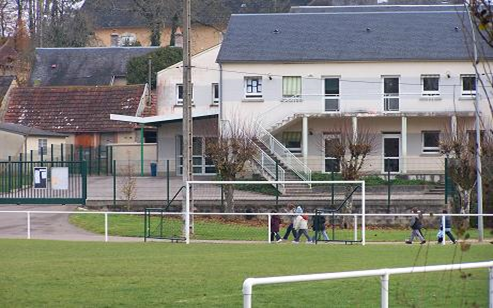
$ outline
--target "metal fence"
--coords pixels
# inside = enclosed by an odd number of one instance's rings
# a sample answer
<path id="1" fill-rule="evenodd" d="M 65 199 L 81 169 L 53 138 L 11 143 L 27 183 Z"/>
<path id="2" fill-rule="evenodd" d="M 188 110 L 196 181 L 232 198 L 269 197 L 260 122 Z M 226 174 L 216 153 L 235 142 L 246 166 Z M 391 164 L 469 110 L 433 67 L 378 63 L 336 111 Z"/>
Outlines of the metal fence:
<path id="1" fill-rule="evenodd" d="M 159 212 L 152 216 L 150 223 L 145 221 L 143 212 L 104 212 L 82 211 L 0 211 L 0 217 L 9 217 L 8 221 L 17 221 L 15 226 L 4 225 L 4 230 L 16 228 L 18 232 L 13 237 L 58 239 L 75 240 L 133 241 L 137 240 L 144 241 L 144 234 L 161 235 L 160 240 L 164 239 L 177 241 L 184 240 L 183 226 L 186 215 L 180 212 Z M 191 213 L 191 222 L 190 243 L 204 242 L 223 243 L 276 243 L 276 238 L 271 237 L 272 217 L 280 214 L 266 213 Z M 329 213 L 327 216 L 326 230 L 330 240 L 326 241 L 320 236 L 318 243 L 331 243 L 335 240 L 341 239 L 345 242 L 363 241 L 369 243 L 389 242 L 404 243 L 410 232 L 408 225 L 409 220 L 412 214 L 366 214 L 367 225 L 365 230 L 361 229 L 362 214 L 339 214 L 350 218 L 350 228 L 343 228 L 332 224 Z M 425 228 L 423 232 L 427 240 L 435 242 L 443 214 L 425 214 L 423 221 Z M 57 234 L 57 226 L 70 220 L 77 226 L 76 220 L 97 230 L 91 233 L 75 228 L 69 232 L 62 228 Z M 475 240 L 479 237 L 474 229 L 467 230 L 465 234 L 455 229 L 456 234 L 460 240 Z M 374 228 L 372 221 L 382 219 L 396 222 L 387 228 Z M 282 238 L 285 234 L 289 221 L 288 214 L 283 214 L 283 223 L 279 233 Z M 312 227 L 312 220 L 315 214 L 306 214 L 310 216 L 309 235 L 312 239 L 316 233 Z M 447 214 L 452 217 L 477 217 L 477 214 Z M 492 230 L 488 229 L 485 237 L 489 242 L 493 237 Z M 482 214 L 485 219 L 493 219 L 493 214 Z M 295 238 L 290 233 L 286 242 L 290 242 Z M 0 237 L 10 237 L 3 230 Z M 50 234 L 44 234 L 42 228 L 48 229 Z M 164 216 L 164 225 L 160 223 Z M 443 244 L 451 242 L 442 241 Z"/>
<path id="2" fill-rule="evenodd" d="M 76 161 L 10 161 L 6 162 L 0 162 L 0 204 L 85 204 L 87 197 L 87 167 L 86 162 Z M 66 170 L 66 179 L 59 179 L 64 181 L 63 185 L 58 186 L 57 179 L 53 178 L 53 173 L 56 167 Z"/>

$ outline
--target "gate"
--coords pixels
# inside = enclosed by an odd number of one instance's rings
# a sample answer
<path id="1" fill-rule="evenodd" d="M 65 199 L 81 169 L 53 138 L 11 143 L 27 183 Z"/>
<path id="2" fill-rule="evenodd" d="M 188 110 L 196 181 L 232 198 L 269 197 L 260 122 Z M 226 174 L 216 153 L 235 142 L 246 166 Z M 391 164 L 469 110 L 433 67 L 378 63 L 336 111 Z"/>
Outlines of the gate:
<path id="1" fill-rule="evenodd" d="M 85 205 L 87 197 L 87 163 L 83 161 L 4 161 L 0 163 L 0 204 L 78 204 Z"/>

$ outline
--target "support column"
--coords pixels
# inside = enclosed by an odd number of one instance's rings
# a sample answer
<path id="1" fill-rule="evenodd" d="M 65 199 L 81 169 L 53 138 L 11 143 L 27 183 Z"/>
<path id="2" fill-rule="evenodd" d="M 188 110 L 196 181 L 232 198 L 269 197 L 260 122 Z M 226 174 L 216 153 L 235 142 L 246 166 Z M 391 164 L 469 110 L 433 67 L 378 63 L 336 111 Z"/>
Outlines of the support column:
<path id="1" fill-rule="evenodd" d="M 401 158 L 402 173 L 407 173 L 407 117 L 403 116 L 401 119 L 401 147 L 402 151 L 401 155 L 402 159 Z"/>
<path id="2" fill-rule="evenodd" d="M 358 129 L 358 118 L 355 116 L 353 116 L 352 119 L 353 138 L 353 142 L 355 142 L 357 141 Z"/>
<path id="3" fill-rule="evenodd" d="M 457 116 L 455 115 L 453 115 L 450 120 L 452 121 L 450 122 L 451 128 L 451 133 L 454 138 L 457 137 L 458 132 L 457 129 Z"/>
<path id="4" fill-rule="evenodd" d="M 305 164 L 306 166 L 308 162 L 308 133 L 309 135 L 308 128 L 308 118 L 307 116 L 303 116 L 302 121 L 302 150 L 303 160 Z"/>

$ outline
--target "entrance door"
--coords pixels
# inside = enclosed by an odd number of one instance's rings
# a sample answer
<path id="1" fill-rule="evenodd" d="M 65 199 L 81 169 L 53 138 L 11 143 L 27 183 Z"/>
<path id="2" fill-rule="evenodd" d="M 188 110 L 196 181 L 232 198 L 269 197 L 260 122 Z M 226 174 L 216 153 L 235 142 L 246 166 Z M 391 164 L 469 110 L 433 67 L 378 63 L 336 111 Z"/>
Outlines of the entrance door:
<path id="1" fill-rule="evenodd" d="M 400 172 L 400 134 L 387 134 L 383 136 L 383 166 L 384 166 L 383 170 L 387 173 L 387 172 L 398 173 Z"/>

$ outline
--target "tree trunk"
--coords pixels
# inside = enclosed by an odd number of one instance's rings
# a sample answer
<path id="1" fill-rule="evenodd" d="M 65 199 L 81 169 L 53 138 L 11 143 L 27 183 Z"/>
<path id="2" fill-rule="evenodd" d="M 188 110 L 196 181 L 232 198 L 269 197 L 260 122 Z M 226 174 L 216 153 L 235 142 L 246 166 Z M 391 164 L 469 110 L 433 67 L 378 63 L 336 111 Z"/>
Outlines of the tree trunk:
<path id="1" fill-rule="evenodd" d="M 225 186 L 224 184 L 225 201 L 225 205 L 224 212 L 229 213 L 234 213 L 235 206 L 234 205 L 234 186 L 231 184 L 226 184 Z"/>

